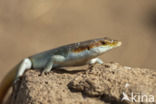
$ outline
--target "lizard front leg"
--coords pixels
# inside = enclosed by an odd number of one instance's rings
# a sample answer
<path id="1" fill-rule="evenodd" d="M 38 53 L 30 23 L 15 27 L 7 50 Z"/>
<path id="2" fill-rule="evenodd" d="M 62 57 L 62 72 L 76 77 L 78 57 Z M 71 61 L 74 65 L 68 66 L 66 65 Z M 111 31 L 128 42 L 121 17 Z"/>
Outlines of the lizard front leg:
<path id="1" fill-rule="evenodd" d="M 53 67 L 53 66 L 57 64 L 58 66 L 61 62 L 65 61 L 65 57 L 61 55 L 55 55 L 51 57 L 47 63 L 47 64 L 43 70 L 42 73 L 45 73 L 50 72 Z"/>
<path id="2" fill-rule="evenodd" d="M 98 64 L 103 64 L 103 61 L 99 58 L 95 58 L 91 59 L 88 63 L 91 64 L 100 63 Z"/>
<path id="3" fill-rule="evenodd" d="M 47 63 L 44 69 L 43 69 L 42 73 L 46 73 L 50 72 L 53 67 L 54 63 L 54 62 L 53 58 L 50 58 Z"/>

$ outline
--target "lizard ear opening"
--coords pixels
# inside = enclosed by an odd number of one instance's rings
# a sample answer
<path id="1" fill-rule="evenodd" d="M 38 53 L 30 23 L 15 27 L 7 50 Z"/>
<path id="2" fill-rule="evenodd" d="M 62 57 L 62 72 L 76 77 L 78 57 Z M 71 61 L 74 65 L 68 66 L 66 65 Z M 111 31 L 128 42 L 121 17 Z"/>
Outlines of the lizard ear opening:
<path id="1" fill-rule="evenodd" d="M 87 50 L 90 50 L 90 47 L 88 45 Z"/>

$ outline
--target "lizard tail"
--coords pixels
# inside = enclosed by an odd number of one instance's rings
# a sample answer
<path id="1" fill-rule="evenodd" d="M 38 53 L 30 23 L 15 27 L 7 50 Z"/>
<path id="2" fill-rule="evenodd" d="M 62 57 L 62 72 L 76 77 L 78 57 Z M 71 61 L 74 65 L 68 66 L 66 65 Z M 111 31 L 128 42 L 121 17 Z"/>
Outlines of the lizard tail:
<path id="1" fill-rule="evenodd" d="M 13 83 L 14 79 L 16 78 L 16 74 L 18 70 L 19 64 L 17 65 L 9 72 L 7 74 L 1 82 L 0 85 L 0 104 L 2 104 L 4 98 L 7 93 L 7 92 Z"/>

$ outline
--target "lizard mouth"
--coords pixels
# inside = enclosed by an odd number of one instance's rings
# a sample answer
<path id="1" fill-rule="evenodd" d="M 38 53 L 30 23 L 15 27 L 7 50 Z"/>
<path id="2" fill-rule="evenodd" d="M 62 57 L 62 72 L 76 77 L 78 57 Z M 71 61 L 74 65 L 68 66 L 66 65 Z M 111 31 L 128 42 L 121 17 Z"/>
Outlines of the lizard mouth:
<path id="1" fill-rule="evenodd" d="M 111 43 L 110 42 L 110 46 L 114 47 L 118 47 L 122 45 L 122 42 L 120 41 L 115 41 Z"/>
<path id="2" fill-rule="evenodd" d="M 118 47 L 122 45 L 122 42 L 121 41 L 114 40 L 110 41 L 106 41 L 106 44 L 103 45 L 105 46 Z"/>

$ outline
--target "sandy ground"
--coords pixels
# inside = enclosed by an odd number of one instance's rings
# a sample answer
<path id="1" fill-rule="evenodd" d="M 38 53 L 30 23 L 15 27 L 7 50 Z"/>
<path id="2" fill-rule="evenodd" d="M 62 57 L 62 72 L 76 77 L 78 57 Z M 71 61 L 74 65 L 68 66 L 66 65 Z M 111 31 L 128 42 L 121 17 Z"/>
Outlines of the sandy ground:
<path id="1" fill-rule="evenodd" d="M 156 6 L 156 2 L 153 0 L 95 0 L 68 0 L 64 1 L 52 0 L 27 0 L 23 1 L 19 0 L 0 0 L 0 67 L 1 65 L 0 74 L 0 79 L 15 65 L 22 59 L 26 57 L 42 51 L 66 44 L 79 41 L 107 36 L 116 39 L 121 40 L 123 43 L 122 47 L 109 52 L 100 57 L 106 62 L 115 61 L 121 64 L 136 67 L 144 67 L 153 69 L 156 68 L 155 64 L 156 60 L 156 47 L 155 49 L 156 41 Z"/>

